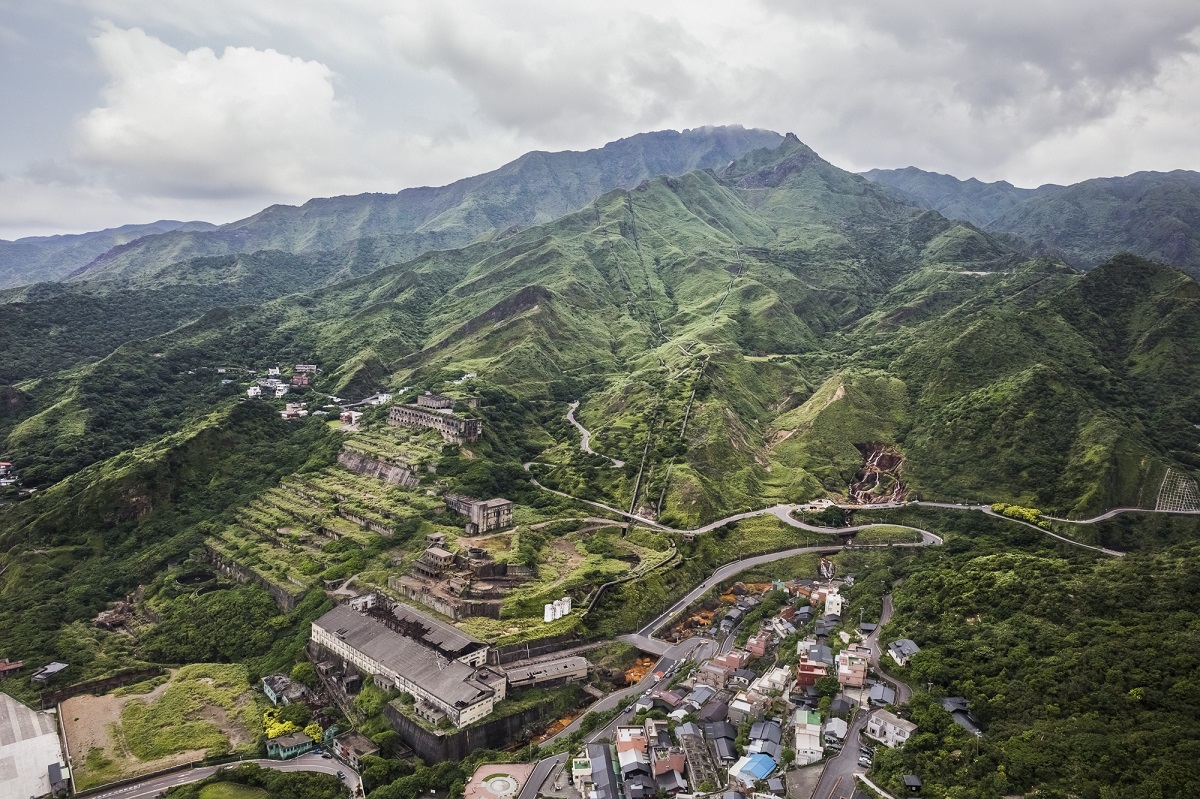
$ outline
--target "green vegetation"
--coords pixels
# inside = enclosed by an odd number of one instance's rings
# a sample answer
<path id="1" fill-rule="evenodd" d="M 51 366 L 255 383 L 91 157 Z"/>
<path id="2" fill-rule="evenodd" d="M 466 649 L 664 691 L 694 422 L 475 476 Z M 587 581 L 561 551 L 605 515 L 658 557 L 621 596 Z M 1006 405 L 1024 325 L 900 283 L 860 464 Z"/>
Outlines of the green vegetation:
<path id="1" fill-rule="evenodd" d="M 982 184 L 974 180 L 964 181 L 910 167 L 900 170 L 873 170 L 865 176 L 902 193 L 904 197 L 953 218 L 967 220 L 990 232 L 1036 243 L 1039 250 L 1055 253 L 1071 264 L 1088 270 L 1122 251 L 1173 264 L 1200 279 L 1200 262 L 1196 245 L 1200 235 L 1192 222 L 1200 205 L 1200 181 L 1192 171 L 1140 172 L 1125 177 L 1089 179 L 1069 186 L 1046 185 L 1035 189 L 1021 189 L 1004 182 Z"/>
<path id="2" fill-rule="evenodd" d="M 893 525 L 875 525 L 855 533 L 854 540 L 855 545 L 907 543 L 920 542 L 922 538 L 919 532 L 911 528 Z"/>
<path id="3" fill-rule="evenodd" d="M 911 707 L 924 732 L 900 753 L 881 752 L 875 768 L 893 791 L 902 768 L 923 774 L 931 796 L 1105 795 L 1110 788 L 1170 797 L 1184 781 L 1162 752 L 1189 751 L 1195 715 L 1188 692 L 1196 519 L 1122 518 L 1078 530 L 1041 516 L 1085 517 L 1115 506 L 1152 506 L 1166 474 L 1186 485 L 1200 466 L 1200 287 L 1167 267 L 1123 255 L 1083 276 L 1052 259 L 1032 259 L 976 229 L 898 201 L 894 194 L 835 168 L 794 138 L 726 165 L 600 193 L 594 172 L 565 217 L 552 195 L 539 210 L 475 194 L 430 228 L 425 213 L 397 211 L 407 200 L 329 200 L 297 212 L 322 217 L 293 226 L 265 214 L 243 238 L 266 246 L 312 232 L 310 251 L 229 255 L 226 238 L 184 234 L 150 240 L 100 264 L 109 288 L 28 290 L 0 310 L 21 341 L 0 380 L 0 449 L 40 491 L 0 510 L 0 655 L 32 661 L 66 659 L 78 681 L 132 665 L 219 662 L 244 670 L 243 682 L 296 667 L 310 620 L 328 606 L 323 580 L 383 591 L 438 532 L 452 551 L 478 545 L 500 562 L 534 571 L 502 600 L 501 619 L 470 619 L 461 627 L 503 645 L 561 633 L 606 638 L 641 627 L 724 563 L 751 555 L 842 542 L 764 515 L 692 535 L 586 521 L 609 512 L 537 487 L 652 517 L 682 533 L 741 511 L 851 492 L 992 505 L 999 515 L 918 507 L 822 513 L 829 522 L 872 523 L 857 544 L 912 541 L 907 525 L 946 534 L 945 547 L 853 549 L 838 554 L 838 569 L 858 572 L 847 613 L 875 617 L 883 590 L 897 581 L 894 630 L 922 644 L 909 675 L 936 695 L 965 694 L 990 732 L 965 741 L 923 693 Z M 403 402 L 428 389 L 477 399 L 484 436 L 465 447 L 386 425 L 387 407 L 368 408 L 358 433 L 347 436 L 319 418 L 282 422 L 278 402 L 243 400 L 244 369 L 289 362 L 320 362 L 316 386 L 295 396 L 317 407 L 333 392 L 356 398 L 389 386 Z M 131 752 L 177 751 L 184 739 L 217 752 L 225 745 L 188 708 L 202 696 L 168 685 L 158 704 L 132 706 L 122 724 Z M 389 760 L 371 765 L 374 796 L 393 799 L 462 786 L 468 763 L 414 768 Z M 515 501 L 515 529 L 467 538 L 464 519 L 443 508 L 447 491 Z M 362 733 L 389 744 L 383 708 L 410 704 L 365 687 L 351 714 Z M 1134 552 L 1114 563 L 1048 538 L 1022 521 Z M 97 630 L 89 621 L 113 600 L 135 597 L 130 633 Z M 194 315 L 218 296 L 275 298 L 288 269 L 307 293 Z M 353 458 L 411 467 L 410 489 L 383 483 Z M 593 611 L 543 625 L 542 603 L 566 594 Z M 189 288 L 154 320 L 152 296 L 178 273 Z M 328 227 L 325 210 L 385 206 L 388 211 Z M 571 697 L 566 692 L 512 696 L 503 713 Z M 574 401 L 598 455 L 585 453 L 565 410 Z M 430 233 L 345 242 L 403 218 L 397 229 Z M 75 313 L 82 323 L 39 352 L 36 342 Z M 144 258 L 207 255 L 180 271 Z M 110 767 L 103 751 L 84 757 L 93 774 Z M 781 562 L 754 570 L 761 577 L 790 576 Z M 114 332 L 86 343 L 108 313 Z M 237 381 L 222 387 L 216 366 L 233 367 Z M 501 236 L 478 220 L 510 220 Z M 687 147 L 677 153 L 689 166 L 703 159 Z M 599 655 L 614 669 L 629 653 Z M 211 560 L 249 581 L 237 586 Z"/>
<path id="4" fill-rule="evenodd" d="M 1200 571 L 1200 550 L 1192 542 L 1149 554 L 1109 559 L 1075 551 L 1065 556 L 1047 547 L 1007 552 L 1013 534 L 998 527 L 958 539 L 962 544 L 908 555 L 886 567 L 890 578 L 905 578 L 894 590 L 896 612 L 886 635 L 910 637 L 922 646 L 902 677 L 915 686 L 932 685 L 932 696 L 919 689 L 908 712 L 921 729 L 901 750 L 878 750 L 874 768 L 884 787 L 899 792 L 901 775 L 917 772 L 925 783 L 924 794 L 933 797 L 988 797 L 1035 792 L 1047 796 L 1107 796 L 1113 791 L 1129 795 L 1175 797 L 1189 796 L 1198 775 L 1190 752 L 1200 736 L 1198 709 L 1187 678 L 1197 667 L 1195 580 Z M 953 723 L 935 697 L 963 695 L 987 733 L 978 740 Z M 878 579 L 878 565 L 858 576 L 869 583 Z M 854 554 L 880 564 L 885 552 Z"/>
<path id="5" fill-rule="evenodd" d="M 171 680 L 164 694 L 149 704 L 134 698 L 125 705 L 122 712 L 119 736 L 125 748 L 140 760 L 149 761 L 180 752 L 201 749 L 212 755 L 226 754 L 230 749 L 230 736 L 214 722 L 196 717 L 207 708 L 219 708 L 230 720 L 230 724 L 241 726 L 252 748 L 257 741 L 257 735 L 249 735 L 249 731 L 259 729 L 258 708 L 250 689 L 245 666 L 198 664 L 183 667 Z"/>
<path id="6" fill-rule="evenodd" d="M 349 788 L 334 775 L 309 772 L 285 772 L 261 767 L 255 764 L 242 764 L 222 771 L 201 781 L 169 789 L 164 795 L 169 799 L 256 799 L 261 796 L 272 799 L 349 799 Z"/>
<path id="7" fill-rule="evenodd" d="M 269 799 L 270 795 L 263 788 L 252 787 L 231 783 L 212 783 L 202 787 L 197 795 L 197 799 Z"/>

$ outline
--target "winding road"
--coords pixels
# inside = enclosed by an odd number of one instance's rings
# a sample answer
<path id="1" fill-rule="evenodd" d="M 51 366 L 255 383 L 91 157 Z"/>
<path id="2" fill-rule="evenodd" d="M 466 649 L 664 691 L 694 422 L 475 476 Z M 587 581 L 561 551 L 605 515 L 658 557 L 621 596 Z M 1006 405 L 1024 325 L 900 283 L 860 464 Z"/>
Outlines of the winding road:
<path id="1" fill-rule="evenodd" d="M 752 511 L 735 514 L 691 530 L 681 530 L 663 525 L 654 520 L 612 507 L 596 501 L 582 499 L 544 486 L 531 476 L 530 481 L 536 487 L 547 492 L 601 509 L 621 517 L 661 531 L 678 533 L 688 536 L 703 534 L 731 522 L 763 515 L 773 515 L 792 527 L 820 534 L 846 536 L 880 524 L 869 524 L 838 528 L 820 527 L 801 522 L 791 515 L 801 506 L 793 504 L 780 504 Z M 989 504 L 970 504 L 923 501 L 912 501 L 904 503 L 883 503 L 876 505 L 837 505 L 845 510 L 890 510 L 913 506 L 929 507 L 962 511 L 979 511 L 991 516 L 1022 524 L 1046 536 L 1074 546 L 1116 557 L 1125 556 L 1124 552 L 1087 544 L 1039 527 L 1030 523 L 994 512 Z M 1046 516 L 1050 520 L 1074 524 L 1093 524 L 1104 521 L 1122 513 L 1163 513 L 1181 515 L 1200 515 L 1200 511 L 1163 511 L 1135 508 L 1118 508 L 1091 519 L 1075 520 Z M 624 462 L 594 452 L 590 446 L 591 433 L 576 420 L 574 414 L 581 402 L 577 400 L 571 403 L 565 418 L 581 432 L 581 450 L 608 458 L 616 467 L 623 466 Z M 534 462 L 526 462 L 523 466 L 528 473 Z M 906 527 L 926 535 L 933 535 L 918 528 Z"/>
<path id="2" fill-rule="evenodd" d="M 574 414 L 581 402 L 577 400 L 570 404 L 566 419 L 580 431 L 581 435 L 581 450 L 589 454 L 598 455 L 612 462 L 613 468 L 620 468 L 626 465 L 624 461 L 606 456 L 595 452 L 590 446 L 591 432 L 575 419 Z"/>

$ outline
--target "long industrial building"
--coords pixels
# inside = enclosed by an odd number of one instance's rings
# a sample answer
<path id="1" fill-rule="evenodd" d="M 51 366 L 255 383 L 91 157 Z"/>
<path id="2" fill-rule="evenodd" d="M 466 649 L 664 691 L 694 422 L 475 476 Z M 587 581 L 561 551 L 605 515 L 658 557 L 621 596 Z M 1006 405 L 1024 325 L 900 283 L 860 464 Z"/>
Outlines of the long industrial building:
<path id="1" fill-rule="evenodd" d="M 378 618 L 345 605 L 339 605 L 312 623 L 312 643 L 348 663 L 365 676 L 369 674 L 382 689 L 389 690 L 395 688 L 412 694 L 415 699 L 414 710 L 425 719 L 435 723 L 446 717 L 457 726 L 463 726 L 490 715 L 495 704 L 505 698 L 507 680 L 503 674 L 481 665 L 486 658 L 487 645 L 403 605 L 396 607 L 396 624 L 386 623 Z"/>
<path id="2" fill-rule="evenodd" d="M 389 424 L 410 428 L 438 430 L 446 441 L 461 444 L 476 441 L 482 433 L 483 420 L 460 417 L 447 410 L 430 409 L 412 405 L 394 405 L 389 412 Z"/>

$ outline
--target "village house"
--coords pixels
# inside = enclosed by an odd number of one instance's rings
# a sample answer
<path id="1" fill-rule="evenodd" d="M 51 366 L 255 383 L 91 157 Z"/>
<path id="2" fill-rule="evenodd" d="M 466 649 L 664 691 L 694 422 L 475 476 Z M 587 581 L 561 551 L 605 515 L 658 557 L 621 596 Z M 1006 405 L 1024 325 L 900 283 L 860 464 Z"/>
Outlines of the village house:
<path id="1" fill-rule="evenodd" d="M 266 746 L 268 757 L 272 759 L 287 760 L 305 753 L 314 748 L 315 742 L 306 734 L 302 732 L 295 732 L 268 740 Z"/>
<path id="2" fill-rule="evenodd" d="M 262 678 L 262 684 L 264 693 L 273 705 L 290 704 L 302 701 L 309 691 L 304 685 L 295 682 L 285 675 L 279 674 L 273 674 Z"/>
<path id="3" fill-rule="evenodd" d="M 315 374 L 319 371 L 317 365 L 313 364 L 294 364 L 294 372 L 297 373 Z"/>
<path id="4" fill-rule="evenodd" d="M 797 685 L 802 688 L 807 688 L 814 685 L 820 679 L 828 675 L 834 664 L 834 657 L 828 646 L 818 644 L 813 640 L 799 642 L 797 646 L 798 658 L 796 670 L 797 674 Z"/>
<path id="5" fill-rule="evenodd" d="M 852 644 L 837 655 L 837 678 L 840 686 L 860 688 L 866 684 L 866 679 L 869 655 L 870 649 Z"/>
<path id="6" fill-rule="evenodd" d="M 821 717 L 818 713 L 806 710 L 796 710 L 794 717 L 794 738 L 795 764 L 801 766 L 819 761 L 823 756 Z"/>
<path id="7" fill-rule="evenodd" d="M 918 726 L 887 711 L 878 710 L 868 719 L 865 731 L 868 736 L 875 739 L 892 748 L 901 747 L 912 735 Z"/>
<path id="8" fill-rule="evenodd" d="M 888 654 L 899 666 L 903 667 L 907 666 L 911 658 L 921 650 L 911 639 L 899 639 L 888 644 Z"/>
<path id="9" fill-rule="evenodd" d="M 284 410 L 280 412 L 281 418 L 287 420 L 293 420 L 302 418 L 307 416 L 308 412 L 305 408 L 304 403 L 287 403 Z"/>
<path id="10" fill-rule="evenodd" d="M 340 421 L 348 425 L 357 425 L 362 416 L 363 413 L 349 410 L 345 410 L 340 413 L 339 416 Z"/>
<path id="11" fill-rule="evenodd" d="M 776 763 L 769 755 L 761 754 L 749 754 L 744 756 L 729 769 L 729 776 L 747 790 L 753 790 L 756 784 L 761 781 L 765 781 L 776 768 Z"/>
<path id="12" fill-rule="evenodd" d="M 357 732 L 352 731 L 339 735 L 333 739 L 332 752 L 340 759 L 356 771 L 361 770 L 363 757 L 378 755 L 379 747 L 373 744 L 369 739 Z"/>
<path id="13" fill-rule="evenodd" d="M 249 398 L 257 398 L 261 396 L 262 390 L 259 386 L 255 385 L 248 388 L 246 393 Z"/>
<path id="14" fill-rule="evenodd" d="M 967 700 L 959 695 L 954 697 L 946 697 L 940 700 L 940 704 L 951 716 L 953 721 L 968 732 L 977 737 L 982 736 L 983 732 L 974 716 L 969 712 Z"/>
<path id="15" fill-rule="evenodd" d="M 771 632 L 765 629 L 762 629 L 749 639 L 746 646 L 747 651 L 754 657 L 763 657 L 767 652 L 773 641 L 773 637 Z"/>
<path id="16" fill-rule="evenodd" d="M 309 374 L 305 373 L 295 373 L 290 379 L 290 384 L 295 387 L 306 387 L 310 385 L 311 378 Z"/>
<path id="17" fill-rule="evenodd" d="M 274 394 L 275 398 L 278 399 L 284 397 L 289 391 L 289 387 L 286 385 L 280 385 L 275 387 Z"/>

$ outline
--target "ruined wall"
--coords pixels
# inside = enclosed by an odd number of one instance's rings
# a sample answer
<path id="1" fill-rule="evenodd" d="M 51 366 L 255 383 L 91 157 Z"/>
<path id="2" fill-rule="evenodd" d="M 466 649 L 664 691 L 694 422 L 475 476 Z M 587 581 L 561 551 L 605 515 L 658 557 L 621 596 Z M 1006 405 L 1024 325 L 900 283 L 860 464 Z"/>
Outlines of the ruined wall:
<path id="1" fill-rule="evenodd" d="M 208 556 L 217 571 L 239 582 L 253 582 L 264 588 L 272 597 L 278 606 L 283 610 L 289 612 L 295 608 L 297 600 L 284 589 L 259 575 L 252 570 L 234 561 L 227 558 L 221 553 L 213 548 L 206 545 Z"/>
<path id="2" fill-rule="evenodd" d="M 500 619 L 500 603 L 495 601 L 478 601 L 463 599 L 451 599 L 429 592 L 424 592 L 417 586 L 406 582 L 400 576 L 391 576 L 388 580 L 388 586 L 404 595 L 404 596 L 456 621 L 471 617 L 479 616 Z"/>
<path id="3" fill-rule="evenodd" d="M 360 452 L 344 449 L 338 456 L 339 464 L 352 471 L 379 479 L 387 483 L 400 485 L 410 489 L 416 488 L 420 481 L 410 467 L 390 464 L 383 461 L 371 458 Z"/>
<path id="4" fill-rule="evenodd" d="M 505 749 L 524 737 L 534 728 L 545 726 L 554 714 L 554 706 L 547 703 L 507 717 L 483 722 L 463 730 L 451 731 L 442 734 L 430 732 L 389 705 L 384 706 L 385 718 L 402 739 L 421 759 L 430 764 L 450 760 L 461 760 L 477 749 Z"/>
<path id="5" fill-rule="evenodd" d="M 493 647 L 488 654 L 488 662 L 493 665 L 499 665 L 541 656 L 586 643 L 586 639 L 579 635 L 573 634 L 564 634 L 533 640 L 528 642 L 500 647 Z"/>

